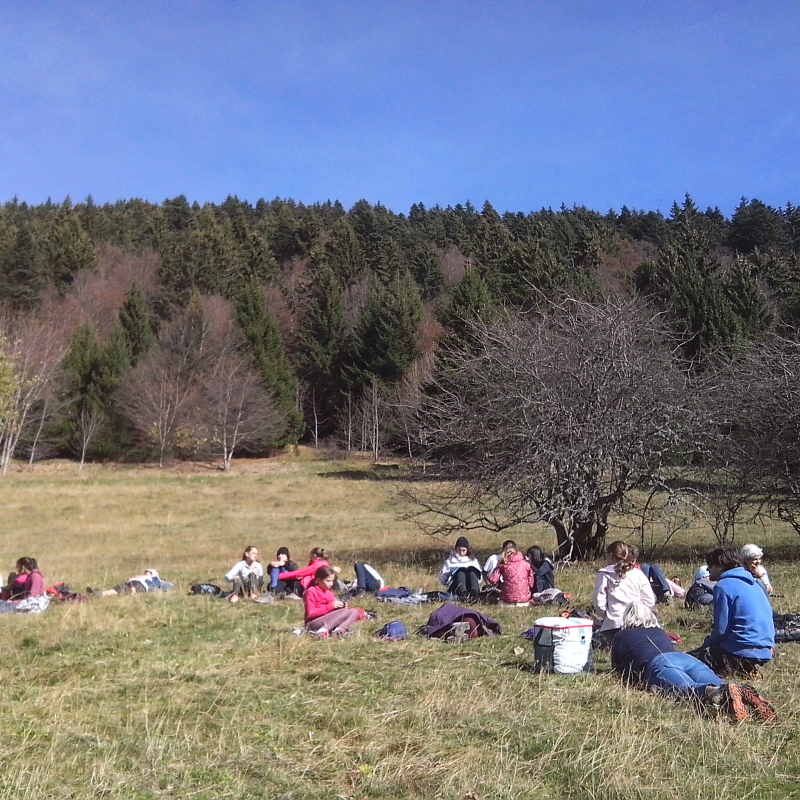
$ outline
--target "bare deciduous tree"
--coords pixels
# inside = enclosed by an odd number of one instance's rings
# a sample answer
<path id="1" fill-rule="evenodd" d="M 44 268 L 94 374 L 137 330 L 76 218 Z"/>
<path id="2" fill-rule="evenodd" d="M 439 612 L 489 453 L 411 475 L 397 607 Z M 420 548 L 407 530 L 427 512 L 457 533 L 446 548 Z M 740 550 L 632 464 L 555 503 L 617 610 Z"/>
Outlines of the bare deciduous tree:
<path id="1" fill-rule="evenodd" d="M 678 368 L 658 318 L 634 302 L 608 302 L 600 306 L 571 299 L 548 312 L 476 330 L 478 346 L 474 352 L 450 354 L 449 363 L 422 415 L 429 440 L 428 465 L 439 479 L 431 489 L 406 492 L 416 509 L 410 513 L 430 533 L 441 534 L 481 527 L 499 531 L 520 523 L 542 521 L 554 527 L 561 557 L 584 558 L 596 556 L 603 548 L 611 510 L 620 508 L 633 489 L 649 485 L 680 449 L 693 449 L 699 441 L 693 437 L 698 416 L 686 387 L 688 376 Z"/>
<path id="2" fill-rule="evenodd" d="M 7 399 L 7 409 L 0 424 L 0 468 L 5 475 L 27 425 L 40 423 L 40 414 L 46 411 L 45 400 L 50 391 L 60 362 L 66 350 L 67 340 L 59 326 L 53 325 L 40 315 L 3 310 L 0 314 L 0 339 L 3 354 L 13 373 L 14 392 Z"/>

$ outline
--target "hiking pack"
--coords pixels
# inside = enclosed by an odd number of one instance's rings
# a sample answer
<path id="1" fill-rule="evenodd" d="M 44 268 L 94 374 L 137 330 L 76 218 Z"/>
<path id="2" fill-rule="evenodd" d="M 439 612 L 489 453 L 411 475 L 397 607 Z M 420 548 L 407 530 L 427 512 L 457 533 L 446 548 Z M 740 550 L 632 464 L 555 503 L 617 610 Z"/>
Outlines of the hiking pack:
<path id="1" fill-rule="evenodd" d="M 502 633 L 500 625 L 492 619 L 472 609 L 459 606 L 449 603 L 445 603 L 431 614 L 426 625 L 421 629 L 421 633 L 430 638 L 436 638 L 455 643 L 462 643 L 468 639 L 477 638 L 481 636 L 493 636 Z"/>
<path id="2" fill-rule="evenodd" d="M 399 641 L 407 638 L 407 630 L 402 621 L 392 621 L 383 626 L 376 634 L 377 637 L 385 641 Z"/>
<path id="3" fill-rule="evenodd" d="M 217 597 L 223 594 L 222 588 L 217 585 L 209 583 L 198 583 L 191 586 L 190 588 L 189 595 L 196 595 Z"/>
<path id="4" fill-rule="evenodd" d="M 539 672 L 552 672 L 560 674 L 575 674 L 589 670 L 593 667 L 591 646 L 593 625 L 590 619 L 571 617 L 544 617 L 536 620 L 531 630 L 524 634 L 525 638 L 532 638 L 534 654 L 534 671 Z"/>

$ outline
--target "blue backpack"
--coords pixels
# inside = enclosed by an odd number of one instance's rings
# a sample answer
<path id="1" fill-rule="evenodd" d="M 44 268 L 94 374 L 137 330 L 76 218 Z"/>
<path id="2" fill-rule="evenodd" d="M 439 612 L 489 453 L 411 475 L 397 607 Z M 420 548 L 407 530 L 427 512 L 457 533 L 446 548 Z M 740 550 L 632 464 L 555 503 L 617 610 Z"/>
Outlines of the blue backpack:
<path id="1" fill-rule="evenodd" d="M 383 626 L 383 628 L 375 634 L 381 639 L 385 641 L 395 641 L 407 639 L 407 630 L 404 624 L 400 621 L 392 621 Z"/>

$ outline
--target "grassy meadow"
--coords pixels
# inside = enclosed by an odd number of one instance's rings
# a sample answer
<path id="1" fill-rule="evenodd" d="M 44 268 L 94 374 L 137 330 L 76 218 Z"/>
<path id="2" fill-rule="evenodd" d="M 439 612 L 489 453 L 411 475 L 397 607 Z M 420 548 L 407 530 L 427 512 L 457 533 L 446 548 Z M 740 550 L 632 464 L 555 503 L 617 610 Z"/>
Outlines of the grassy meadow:
<path id="1" fill-rule="evenodd" d="M 457 800 L 511 800 L 515 798 L 800 798 L 800 687 L 800 645 L 780 645 L 780 657 L 759 682 L 782 716 L 773 728 L 749 722 L 740 727 L 700 717 L 689 707 L 620 686 L 609 673 L 607 656 L 598 656 L 598 673 L 573 678 L 529 673 L 530 646 L 518 637 L 543 611 L 493 608 L 486 611 L 504 626 L 504 636 L 453 646 L 412 636 L 406 642 L 381 643 L 371 635 L 389 619 L 402 619 L 411 632 L 424 622 L 433 607 L 407 608 L 365 602 L 381 619 L 356 625 L 357 637 L 342 641 L 319 641 L 290 634 L 302 621 L 302 604 L 285 601 L 268 606 L 227 603 L 186 595 L 191 582 L 219 582 L 247 544 L 258 545 L 265 562 L 284 544 L 301 565 L 310 546 L 324 545 L 349 580 L 354 559 L 371 562 L 392 585 L 433 588 L 447 547 L 399 520 L 391 466 L 376 471 L 366 462 L 316 461 L 304 452 L 264 461 L 238 461 L 229 475 L 198 465 L 157 468 L 88 465 L 79 477 L 74 464 L 50 461 L 30 470 L 17 469 L 1 480 L 4 575 L 23 554 L 37 557 L 48 584 L 62 579 L 75 589 L 110 587 L 151 565 L 177 586 L 171 594 L 93 599 L 83 606 L 53 606 L 43 616 L 0 615 L 0 727 L 0 798 L 269 798 L 273 800 L 399 798 Z M 765 546 L 778 611 L 800 610 L 800 582 L 794 561 L 800 542 L 784 529 L 741 532 Z M 709 613 L 672 606 L 659 613 L 667 629 L 682 635 L 687 649 L 699 644 L 709 627 Z M 557 584 L 585 607 L 590 602 L 595 566 L 582 564 L 557 572 Z M 693 525 L 673 547 L 675 554 L 704 551 L 713 543 L 709 533 Z M 678 574 L 687 584 L 700 559 L 662 560 L 666 575 Z M 543 529 L 514 532 L 519 544 L 552 547 L 550 533 Z M 503 536 L 473 535 L 471 541 L 480 558 L 496 550 Z"/>

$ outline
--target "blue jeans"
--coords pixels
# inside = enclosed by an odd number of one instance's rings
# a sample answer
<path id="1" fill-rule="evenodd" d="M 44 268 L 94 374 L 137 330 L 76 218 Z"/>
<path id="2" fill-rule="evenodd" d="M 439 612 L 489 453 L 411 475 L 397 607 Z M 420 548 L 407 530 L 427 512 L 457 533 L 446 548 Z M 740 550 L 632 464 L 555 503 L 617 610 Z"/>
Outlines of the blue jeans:
<path id="1" fill-rule="evenodd" d="M 704 699 L 707 685 L 719 686 L 725 684 L 709 667 L 694 657 L 682 652 L 661 653 L 652 660 L 643 674 L 648 687 L 654 687 L 662 690 L 666 693 L 676 695 L 692 695 L 698 699 Z"/>
<path id="2" fill-rule="evenodd" d="M 380 584 L 365 568 L 363 564 L 359 563 L 355 563 L 354 568 L 356 576 L 356 588 L 363 589 L 368 592 L 375 593 L 381 589 Z"/>
<path id="3" fill-rule="evenodd" d="M 656 565 L 649 565 L 644 563 L 640 565 L 643 573 L 648 579 L 657 601 L 661 602 L 666 598 L 670 597 L 670 589 L 662 570 Z"/>

